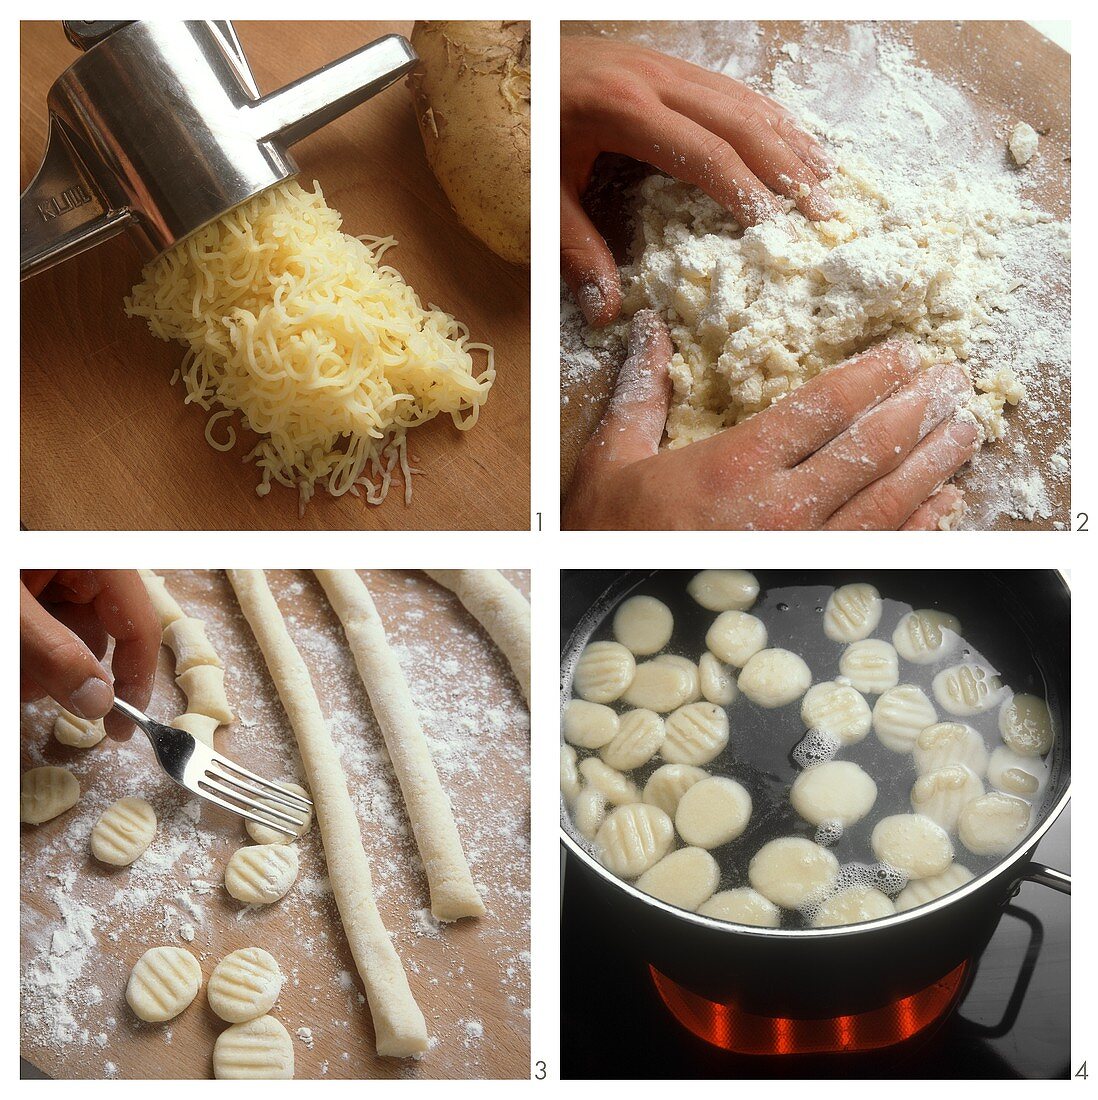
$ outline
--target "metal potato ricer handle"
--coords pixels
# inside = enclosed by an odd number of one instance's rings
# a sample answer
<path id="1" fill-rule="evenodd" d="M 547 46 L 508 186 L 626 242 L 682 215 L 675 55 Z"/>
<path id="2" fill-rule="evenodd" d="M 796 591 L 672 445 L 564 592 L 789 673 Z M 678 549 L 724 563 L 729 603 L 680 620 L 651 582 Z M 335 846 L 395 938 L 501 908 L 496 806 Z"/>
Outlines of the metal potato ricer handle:
<path id="1" fill-rule="evenodd" d="M 242 203 L 299 172 L 287 147 L 389 86 L 412 68 L 417 57 L 409 42 L 399 35 L 388 35 L 267 96 L 261 96 L 230 21 L 65 22 L 66 37 L 85 51 L 54 84 L 48 96 L 49 130 L 46 153 L 37 175 L 20 199 L 21 278 L 36 274 L 129 229 L 149 260 Z"/>

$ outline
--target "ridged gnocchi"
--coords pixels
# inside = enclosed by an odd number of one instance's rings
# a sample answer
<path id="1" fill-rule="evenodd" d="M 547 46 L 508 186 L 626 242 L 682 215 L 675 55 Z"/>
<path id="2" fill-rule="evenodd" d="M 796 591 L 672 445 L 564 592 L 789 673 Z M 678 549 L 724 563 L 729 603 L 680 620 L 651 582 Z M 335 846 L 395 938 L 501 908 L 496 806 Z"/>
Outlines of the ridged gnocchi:
<path id="1" fill-rule="evenodd" d="M 238 849 L 230 858 L 226 866 L 224 877 L 225 887 L 232 897 L 247 904 L 271 904 L 286 895 L 297 878 L 299 864 L 297 849 L 290 844 L 275 843 L 249 846 Z"/>
<path id="2" fill-rule="evenodd" d="M 912 752 L 919 733 L 937 722 L 937 715 L 931 702 L 919 687 L 908 683 L 885 690 L 878 698 L 873 710 L 873 728 L 880 742 L 894 752 Z"/>
<path id="3" fill-rule="evenodd" d="M 230 1023 L 247 1022 L 266 1014 L 275 1003 L 281 990 L 284 978 L 276 959 L 266 950 L 256 947 L 247 947 L 229 953 L 215 966 L 207 985 L 207 996 L 211 1009 L 222 1019 Z"/>
<path id="4" fill-rule="evenodd" d="M 29 824 L 42 824 L 71 809 L 80 798 L 80 786 L 78 781 L 68 769 L 52 766 L 45 766 L 30 769 L 22 774 L 20 792 L 20 821 Z"/>
<path id="5" fill-rule="evenodd" d="M 151 805 L 140 797 L 130 796 L 118 801 L 106 809 L 93 826 L 90 841 L 91 854 L 101 862 L 116 866 L 129 866 L 148 848 L 155 835 L 157 823 L 156 815 Z"/>
<path id="6" fill-rule="evenodd" d="M 604 866 L 614 874 L 627 879 L 637 878 L 657 863 L 670 851 L 674 836 L 674 826 L 668 815 L 656 807 L 642 802 L 619 807 L 610 813 L 598 831 L 595 841 L 597 854 Z"/>
<path id="7" fill-rule="evenodd" d="M 619 643 L 607 641 L 597 641 L 586 646 L 576 664 L 573 677 L 573 691 L 583 699 L 594 703 L 607 704 L 613 702 L 622 696 L 632 681 L 636 666 L 635 658 L 627 648 Z"/>
<path id="8" fill-rule="evenodd" d="M 131 971 L 126 990 L 126 1000 L 137 1017 L 146 1022 L 159 1023 L 175 1018 L 194 1001 L 201 985 L 202 975 L 198 962 L 188 950 L 173 946 L 157 946 L 149 949 L 140 957 Z"/>
<path id="9" fill-rule="evenodd" d="M 898 660 L 896 651 L 891 644 L 878 639 L 868 639 L 856 642 L 847 647 L 840 659 L 840 674 L 847 679 L 852 687 L 864 694 L 881 694 L 898 684 Z"/>
<path id="10" fill-rule="evenodd" d="M 61 708 L 54 721 L 53 734 L 57 741 L 69 747 L 89 748 L 99 743 L 105 737 L 105 727 L 102 719 L 91 721 L 77 716 Z"/>
<path id="11" fill-rule="evenodd" d="M 867 701 L 854 687 L 834 682 L 825 682 L 812 686 L 802 699 L 801 718 L 806 728 L 818 731 L 837 740 L 841 745 L 852 745 L 864 739 L 872 726 L 872 712 Z"/>
<path id="12" fill-rule="evenodd" d="M 283 1025 L 272 1016 L 266 1015 L 244 1023 L 234 1024 L 221 1033 L 215 1042 L 213 1057 L 214 1079 L 292 1079 L 294 1075 L 294 1052 L 291 1038 Z"/>
<path id="13" fill-rule="evenodd" d="M 834 641 L 850 643 L 868 638 L 880 622 L 883 606 L 879 592 L 872 585 L 865 583 L 856 583 L 842 586 L 833 592 L 827 602 L 824 614 L 824 631 L 827 637 Z"/>
<path id="14" fill-rule="evenodd" d="M 256 800 L 264 805 L 302 820 L 302 825 L 292 828 L 292 836 L 286 834 L 257 822 L 245 820 L 245 829 L 252 840 L 259 844 L 287 844 L 308 832 L 313 822 L 313 813 L 311 809 L 304 812 L 298 809 L 287 809 L 272 798 L 261 797 Z M 298 784 L 280 779 L 279 785 L 291 792 L 305 798 L 309 798 L 308 792 Z"/>
<path id="15" fill-rule="evenodd" d="M 681 707 L 668 716 L 665 722 L 665 738 L 661 748 L 661 756 L 668 763 L 700 766 L 711 762 L 723 751 L 729 741 L 729 720 L 723 709 L 713 704 L 698 702 Z"/>
<path id="16" fill-rule="evenodd" d="M 650 710 L 636 709 L 620 715 L 618 733 L 610 743 L 602 748 L 600 754 L 603 761 L 611 767 L 621 771 L 628 771 L 644 765 L 656 755 L 665 740 L 665 722 L 661 716 Z"/>

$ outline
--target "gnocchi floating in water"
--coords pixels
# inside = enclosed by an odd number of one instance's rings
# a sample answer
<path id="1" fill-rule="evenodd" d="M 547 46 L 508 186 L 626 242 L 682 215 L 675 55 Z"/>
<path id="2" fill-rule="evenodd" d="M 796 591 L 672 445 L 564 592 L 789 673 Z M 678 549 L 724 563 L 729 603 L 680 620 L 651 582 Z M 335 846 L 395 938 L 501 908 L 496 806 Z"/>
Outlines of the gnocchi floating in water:
<path id="1" fill-rule="evenodd" d="M 707 849 L 718 847 L 739 837 L 747 827 L 752 811 L 752 801 L 749 793 L 741 784 L 727 777 L 708 777 L 690 786 L 683 794 L 678 803 L 674 819 L 677 832 L 687 844 Z"/>
<path id="2" fill-rule="evenodd" d="M 635 883 L 638 889 L 662 901 L 691 911 L 695 910 L 712 896 L 719 882 L 720 870 L 716 861 L 710 853 L 699 847 L 686 847 L 670 853 L 642 874 Z"/>
<path id="3" fill-rule="evenodd" d="M 613 632 L 616 639 L 636 656 L 646 656 L 658 653 L 670 640 L 675 625 L 671 610 L 661 601 L 647 595 L 637 595 L 625 600 L 618 608 L 613 619 Z"/>
<path id="4" fill-rule="evenodd" d="M 621 771 L 628 771 L 643 765 L 653 758 L 659 750 L 665 738 L 665 724 L 663 719 L 653 711 L 638 709 L 621 714 L 619 721 L 619 731 L 612 741 L 601 749 L 600 756 L 606 764 Z"/>
<path id="5" fill-rule="evenodd" d="M 687 591 L 696 602 L 708 610 L 721 612 L 731 610 L 743 611 L 752 607 L 759 593 L 759 585 L 755 577 L 749 572 L 741 570 L 706 570 L 696 574 L 688 584 Z"/>
<path id="6" fill-rule="evenodd" d="M 809 840 L 798 837 L 782 837 L 765 844 L 750 861 L 748 872 L 749 879 L 753 888 L 774 904 L 789 909 L 797 909 L 822 898 L 832 889 L 839 875 L 839 864 L 833 853 Z"/>
<path id="7" fill-rule="evenodd" d="M 639 791 L 633 781 L 598 758 L 587 758 L 579 763 L 579 773 L 588 784 L 598 790 L 611 802 L 616 805 L 624 805 L 639 801 Z"/>
<path id="8" fill-rule="evenodd" d="M 582 789 L 575 801 L 572 813 L 573 824 L 580 833 L 589 840 L 594 840 L 607 815 L 608 801 L 605 794 L 596 787 L 588 786 Z"/>
<path id="9" fill-rule="evenodd" d="M 738 682 L 739 690 L 751 701 L 765 708 L 772 709 L 789 704 L 803 696 L 811 684 L 811 673 L 803 658 L 785 649 L 773 648 L 764 650 L 751 657 L 741 672 Z"/>
<path id="10" fill-rule="evenodd" d="M 883 818 L 874 828 L 871 837 L 871 847 L 877 859 L 912 879 L 924 878 L 943 873 L 953 860 L 953 849 L 947 832 L 933 820 L 919 814 L 901 814 Z"/>
<path id="11" fill-rule="evenodd" d="M 992 670 L 974 662 L 966 662 L 946 669 L 936 675 L 933 681 L 932 688 L 938 704 L 951 714 L 962 717 L 973 716 L 988 710 L 1000 701 L 1004 688 L 998 677 Z"/>
<path id="12" fill-rule="evenodd" d="M 828 599 L 824 614 L 824 631 L 829 640 L 850 643 L 868 638 L 875 630 L 881 619 L 883 604 L 879 593 L 871 584 L 857 583 L 843 586 L 835 590 Z"/>
<path id="13" fill-rule="evenodd" d="M 1039 757 L 1022 755 L 1004 745 L 995 749 L 991 755 L 988 767 L 988 778 L 990 785 L 1001 792 L 1033 800 L 1044 790 L 1049 774 L 1048 765 Z"/>
<path id="14" fill-rule="evenodd" d="M 858 764 L 847 761 L 828 761 L 814 766 L 801 773 L 793 783 L 790 794 L 793 807 L 803 819 L 818 826 L 833 822 L 843 826 L 852 825 L 866 816 L 872 808 L 877 798 L 877 784 Z"/>
<path id="15" fill-rule="evenodd" d="M 591 702 L 605 704 L 610 703 L 621 697 L 632 682 L 636 667 L 635 656 L 625 647 L 616 642 L 601 641 L 589 644 L 582 652 L 576 664 L 573 680 L 573 690 L 583 699 Z"/>
<path id="16" fill-rule="evenodd" d="M 812 926 L 818 928 L 856 924 L 891 916 L 896 910 L 892 900 L 881 891 L 864 884 L 856 884 L 840 890 L 825 900 L 815 911 L 812 918 Z"/>
<path id="17" fill-rule="evenodd" d="M 699 914 L 711 918 L 749 926 L 775 928 L 780 927 L 781 913 L 778 907 L 753 889 L 745 887 L 718 892 L 696 910 Z"/>
<path id="18" fill-rule="evenodd" d="M 619 807 L 610 813 L 598 831 L 595 842 L 598 856 L 603 865 L 612 873 L 627 879 L 636 878 L 660 861 L 670 851 L 674 836 L 674 827 L 670 817 L 657 807 L 642 802 Z"/>
<path id="19" fill-rule="evenodd" d="M 922 775 L 952 765 L 963 765 L 979 777 L 985 774 L 988 762 L 988 751 L 981 735 L 969 726 L 958 723 L 937 723 L 921 731 L 916 738 L 913 754 L 917 772 Z"/>
<path id="20" fill-rule="evenodd" d="M 648 779 L 643 792 L 643 801 L 658 807 L 674 819 L 681 796 L 694 784 L 708 777 L 708 773 L 696 766 L 676 764 L 665 764 L 656 769 Z"/>
<path id="21" fill-rule="evenodd" d="M 1031 805 L 1023 800 L 997 791 L 992 791 L 973 801 L 964 807 L 958 819 L 958 835 L 963 845 L 971 852 L 977 855 L 1004 855 L 1012 850 L 1030 830 Z"/>
<path id="22" fill-rule="evenodd" d="M 714 654 L 707 652 L 699 658 L 699 684 L 702 696 L 711 703 L 723 706 L 731 705 L 735 701 L 737 694 L 735 677 L 730 667 L 719 660 Z"/>
<path id="23" fill-rule="evenodd" d="M 666 734 L 660 754 L 667 763 L 677 764 L 705 765 L 717 757 L 725 748 L 729 739 L 729 720 L 723 709 L 713 704 L 698 702 L 681 707 L 668 716 L 665 725 Z"/>
<path id="24" fill-rule="evenodd" d="M 872 722 L 872 712 L 865 698 L 852 686 L 831 682 L 814 685 L 802 699 L 801 718 L 807 728 L 819 731 L 834 738 L 842 745 L 851 745 L 863 740 L 870 730 Z"/>
<path id="25" fill-rule="evenodd" d="M 972 872 L 955 862 L 945 871 L 938 875 L 910 882 L 895 899 L 895 908 L 897 912 L 903 912 L 915 907 L 926 904 L 957 889 L 973 878 Z"/>
<path id="26" fill-rule="evenodd" d="M 1002 706 L 999 715 L 999 727 L 1003 742 L 1017 754 L 1029 756 L 1043 756 L 1051 749 L 1054 738 L 1051 715 L 1045 701 L 1037 696 L 1026 694 L 1016 694 Z"/>
<path id="27" fill-rule="evenodd" d="M 888 643 L 875 638 L 856 642 L 847 647 L 840 659 L 840 672 L 857 691 L 867 694 L 880 694 L 898 684 L 898 662 L 896 650 Z"/>
<path id="28" fill-rule="evenodd" d="M 958 818 L 965 805 L 984 794 L 983 782 L 964 765 L 951 765 L 921 776 L 912 787 L 910 802 L 915 813 L 930 818 L 948 832 L 952 832 L 956 829 Z"/>
<path id="29" fill-rule="evenodd" d="M 666 713 L 686 704 L 699 696 L 697 668 L 692 663 L 656 658 L 636 666 L 635 674 L 629 687 L 622 697 L 623 702 L 632 707 Z"/>
<path id="30" fill-rule="evenodd" d="M 619 716 L 608 706 L 579 699 L 572 699 L 565 705 L 563 717 L 563 736 L 569 743 L 582 748 L 597 750 L 610 743 L 619 731 Z"/>
<path id="31" fill-rule="evenodd" d="M 710 652 L 723 662 L 738 668 L 743 667 L 750 658 L 765 648 L 768 640 L 767 629 L 760 619 L 744 612 L 728 611 L 721 614 L 709 628 L 705 641 Z"/>
<path id="32" fill-rule="evenodd" d="M 937 716 L 933 706 L 923 691 L 915 685 L 905 684 L 887 690 L 880 695 L 873 709 L 873 728 L 880 742 L 894 752 L 912 752 L 919 732 L 937 722 Z"/>
<path id="33" fill-rule="evenodd" d="M 574 801 L 581 791 L 582 787 L 577 768 L 577 753 L 570 745 L 562 744 L 560 748 L 560 791 L 569 803 Z"/>
<path id="34" fill-rule="evenodd" d="M 669 654 L 661 654 L 654 658 L 654 662 L 678 666 L 689 678 L 688 692 L 685 702 L 694 702 L 701 699 L 700 679 L 699 666 L 688 658 L 682 656 Z"/>
<path id="35" fill-rule="evenodd" d="M 907 661 L 920 665 L 931 664 L 943 659 L 955 650 L 960 640 L 961 625 L 953 615 L 931 609 L 923 609 L 907 613 L 900 620 L 893 634 L 893 644 L 900 656 Z"/>

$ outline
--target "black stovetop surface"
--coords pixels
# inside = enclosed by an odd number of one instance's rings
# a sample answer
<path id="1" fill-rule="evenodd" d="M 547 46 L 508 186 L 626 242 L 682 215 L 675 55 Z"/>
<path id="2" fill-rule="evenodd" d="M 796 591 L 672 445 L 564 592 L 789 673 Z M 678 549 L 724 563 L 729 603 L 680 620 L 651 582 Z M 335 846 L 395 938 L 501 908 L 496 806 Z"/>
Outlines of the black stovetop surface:
<path id="1" fill-rule="evenodd" d="M 628 930 L 587 920 L 590 885 L 581 866 L 568 861 L 562 899 L 561 960 L 561 1076 L 566 1079 L 881 1078 L 892 1079 L 1055 1079 L 1070 1076 L 1070 899 L 1064 894 L 1030 883 L 1023 884 L 979 960 L 976 975 L 956 1010 L 928 1037 L 908 1047 L 863 1055 L 802 1056 L 796 1059 L 750 1058 L 729 1054 L 695 1037 L 673 1018 L 658 997 L 643 958 L 629 950 Z M 1058 869 L 1070 872 L 1070 805 L 1039 845 L 1036 859 Z"/>

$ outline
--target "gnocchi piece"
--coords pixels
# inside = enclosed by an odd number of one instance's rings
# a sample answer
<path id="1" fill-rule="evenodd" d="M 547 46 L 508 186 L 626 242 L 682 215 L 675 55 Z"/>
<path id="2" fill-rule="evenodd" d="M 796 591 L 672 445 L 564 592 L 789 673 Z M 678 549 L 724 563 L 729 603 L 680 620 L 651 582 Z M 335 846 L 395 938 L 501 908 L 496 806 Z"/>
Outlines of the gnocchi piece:
<path id="1" fill-rule="evenodd" d="M 105 727 L 102 719 L 91 721 L 77 716 L 61 708 L 54 721 L 53 732 L 55 739 L 62 744 L 73 747 L 88 748 L 97 744 L 105 737 Z"/>
<path id="2" fill-rule="evenodd" d="M 586 646 L 576 664 L 573 679 L 573 689 L 582 699 L 595 703 L 608 704 L 620 698 L 632 682 L 636 667 L 635 657 L 627 648 L 619 643 L 599 640 Z"/>
<path id="3" fill-rule="evenodd" d="M 243 1023 L 264 1015 L 271 1009 L 278 998 L 284 979 L 278 963 L 270 953 L 258 947 L 248 947 L 230 952 L 215 966 L 207 985 L 207 997 L 211 1008 L 217 1016 L 229 1023 Z"/>
<path id="4" fill-rule="evenodd" d="M 766 647 L 768 637 L 766 625 L 755 616 L 739 611 L 726 611 L 719 616 L 710 627 L 705 638 L 707 649 L 721 661 L 738 668 L 744 666 L 750 658 Z"/>
<path id="5" fill-rule="evenodd" d="M 245 820 L 245 827 L 248 834 L 257 844 L 290 844 L 294 838 L 304 835 L 312 827 L 313 813 L 310 808 L 305 814 L 302 826 L 294 827 L 293 838 L 261 823 Z M 301 817 L 301 810 L 288 810 L 272 799 L 260 797 L 257 801 L 274 809 L 289 813 L 295 817 Z M 302 797 L 309 798 L 308 792 L 298 784 L 280 779 L 279 785 Z"/>
<path id="6" fill-rule="evenodd" d="M 666 735 L 661 750 L 661 757 L 668 763 L 700 766 L 712 761 L 723 751 L 729 741 L 729 722 L 724 710 L 714 704 L 698 702 L 681 707 L 668 716 L 665 725 Z"/>
<path id="7" fill-rule="evenodd" d="M 176 677 L 176 683 L 187 699 L 187 710 L 216 718 L 219 724 L 230 724 L 234 717 L 225 692 L 224 683 L 224 669 L 213 665 L 196 665 Z"/>
<path id="8" fill-rule="evenodd" d="M 577 768 L 577 755 L 575 749 L 570 745 L 562 744 L 560 748 L 560 789 L 567 802 L 574 802 L 582 789 L 582 785 Z"/>
<path id="9" fill-rule="evenodd" d="M 668 654 L 662 654 L 654 658 L 654 662 L 672 665 L 682 669 L 689 679 L 688 693 L 683 703 L 699 701 L 702 697 L 700 687 L 700 677 L 698 664 L 685 657 Z"/>
<path id="10" fill-rule="evenodd" d="M 224 878 L 226 889 L 232 897 L 247 904 L 270 904 L 282 898 L 294 884 L 298 873 L 298 851 L 292 844 L 261 844 L 240 848 L 231 856 L 226 866 Z"/>
<path id="11" fill-rule="evenodd" d="M 680 798 L 694 784 L 708 777 L 708 773 L 701 768 L 689 765 L 665 764 L 655 770 L 649 778 L 643 790 L 643 802 L 657 806 L 674 819 Z"/>
<path id="12" fill-rule="evenodd" d="M 156 1023 L 164 1022 L 177 1016 L 192 1003 L 201 986 L 202 976 L 198 962 L 188 950 L 173 946 L 161 946 L 148 949 L 133 967 L 126 988 L 126 1000 L 137 1017 L 145 1022 Z"/>
<path id="13" fill-rule="evenodd" d="M 224 1030 L 216 1039 L 213 1054 L 214 1079 L 292 1079 L 294 1075 L 294 1052 L 290 1035 L 279 1021 L 269 1014 L 247 1022 L 234 1024 Z"/>
<path id="14" fill-rule="evenodd" d="M 864 694 L 880 694 L 897 685 L 899 681 L 897 652 L 890 643 L 877 639 L 870 639 L 852 643 L 840 657 L 840 674 L 847 679 L 852 687 Z"/>
<path id="15" fill-rule="evenodd" d="M 717 862 L 709 852 L 699 847 L 686 847 L 670 853 L 642 874 L 635 883 L 636 888 L 666 903 L 694 911 L 712 896 L 719 882 L 720 872 Z"/>
<path id="16" fill-rule="evenodd" d="M 701 694 L 708 702 L 723 706 L 732 705 L 737 695 L 735 677 L 730 667 L 722 662 L 713 653 L 707 652 L 699 660 L 699 683 Z"/>
<path id="17" fill-rule="evenodd" d="M 862 695 L 851 686 L 834 682 L 826 682 L 812 686 L 802 700 L 801 716 L 806 728 L 817 730 L 845 745 L 850 745 L 862 741 L 871 729 L 872 713 L 868 703 Z"/>
<path id="18" fill-rule="evenodd" d="M 951 765 L 944 768 L 922 775 L 913 786 L 910 798 L 911 806 L 915 813 L 930 818 L 948 832 L 956 830 L 958 818 L 964 806 L 985 793 L 981 779 L 962 765 Z"/>
<path id="19" fill-rule="evenodd" d="M 828 898 L 816 909 L 811 922 L 813 927 L 818 928 L 857 924 L 894 915 L 896 909 L 891 899 L 881 891 L 864 884 L 856 884 L 840 890 Z"/>
<path id="20" fill-rule="evenodd" d="M 619 728 L 618 715 L 609 707 L 603 704 L 589 702 L 582 699 L 571 699 L 565 705 L 562 724 L 564 737 L 570 744 L 583 748 L 594 750 L 600 749 L 611 742 L 617 735 Z"/>
<path id="21" fill-rule="evenodd" d="M 954 863 L 945 871 L 938 875 L 923 879 L 916 880 L 908 884 L 895 899 L 895 908 L 898 913 L 926 904 L 959 888 L 974 877 L 971 871 L 959 864 Z"/>
<path id="22" fill-rule="evenodd" d="M 894 752 L 912 752 L 919 732 L 937 722 L 937 715 L 931 702 L 920 688 L 914 685 L 904 684 L 887 690 L 880 695 L 873 709 L 873 727 L 879 741 Z"/>
<path id="23" fill-rule="evenodd" d="M 968 717 L 985 712 L 1000 702 L 1004 689 L 998 677 L 991 669 L 973 662 L 966 662 L 938 672 L 933 681 L 932 689 L 938 704 L 951 714 L 962 717 Z"/>
<path id="24" fill-rule="evenodd" d="M 674 836 L 674 827 L 670 817 L 657 807 L 642 803 L 620 806 L 610 813 L 598 831 L 595 842 L 598 856 L 603 865 L 614 874 L 627 879 L 636 878 L 660 861 L 670 851 Z"/>
<path id="25" fill-rule="evenodd" d="M 699 914 L 711 918 L 749 926 L 775 928 L 779 927 L 781 918 L 780 909 L 754 889 L 744 887 L 722 891 L 715 894 L 696 910 Z"/>
<path id="26" fill-rule="evenodd" d="M 608 806 L 606 795 L 596 788 L 588 786 L 584 788 L 576 799 L 572 814 L 572 820 L 577 830 L 589 840 L 594 840 L 606 817 Z"/>
<path id="27" fill-rule="evenodd" d="M 873 633 L 880 621 L 883 608 L 881 597 L 875 587 L 866 583 L 856 583 L 842 586 L 833 592 L 827 602 L 824 613 L 824 631 L 826 636 L 833 641 L 850 643 L 868 638 Z"/>
<path id="28" fill-rule="evenodd" d="M 601 760 L 591 757 L 580 762 L 579 771 L 584 780 L 592 787 L 598 790 L 614 805 L 626 805 L 640 800 L 640 794 L 634 782 Z"/>
<path id="29" fill-rule="evenodd" d="M 953 615 L 931 609 L 924 609 L 909 612 L 902 617 L 893 634 L 893 644 L 900 656 L 910 662 L 922 665 L 930 664 L 943 659 L 955 650 L 960 640 L 961 625 Z"/>
<path id="30" fill-rule="evenodd" d="M 953 862 L 953 849 L 947 832 L 933 820 L 918 814 L 900 814 L 886 817 L 877 823 L 871 835 L 871 847 L 877 859 L 912 879 L 924 878 L 940 874 Z"/>
<path id="31" fill-rule="evenodd" d="M 29 824 L 41 824 L 58 816 L 73 807 L 80 797 L 80 786 L 78 781 L 68 769 L 52 766 L 44 766 L 30 769 L 22 774 L 20 794 L 20 821 Z"/>
<path id="32" fill-rule="evenodd" d="M 978 855 L 1003 855 L 1011 851 L 1025 836 L 1029 830 L 1031 815 L 1031 805 L 1023 800 L 997 791 L 992 791 L 969 803 L 962 810 L 958 820 L 958 834 L 962 844 L 972 853 Z"/>
<path id="33" fill-rule="evenodd" d="M 209 747 L 214 748 L 214 735 L 220 724 L 217 718 L 194 712 L 188 712 L 179 716 L 172 721 L 171 725 L 188 733 L 196 739 Z"/>
<path id="34" fill-rule="evenodd" d="M 988 768 L 988 779 L 991 786 L 1001 792 L 1032 800 L 1036 799 L 1046 786 L 1049 773 L 1048 765 L 1039 757 L 1022 755 L 1004 745 L 992 751 Z"/>
<path id="35" fill-rule="evenodd" d="M 657 658 L 638 665 L 633 680 L 623 697 L 623 702 L 632 707 L 667 713 L 689 702 L 696 696 L 698 684 L 697 671 L 691 662 L 689 670 L 679 663 Z"/>
<path id="36" fill-rule="evenodd" d="M 185 617 L 170 622 L 163 630 L 163 643 L 169 647 L 175 656 L 175 669 L 177 677 L 192 668 L 204 665 L 223 667 L 223 663 L 207 638 L 205 624 L 201 619 Z"/>
<path id="37" fill-rule="evenodd" d="M 154 810 L 149 803 L 138 797 L 130 796 L 120 800 L 104 811 L 93 827 L 90 839 L 91 853 L 97 860 L 115 866 L 127 866 L 133 863 L 147 848 L 155 836 L 157 821 Z"/>
<path id="38" fill-rule="evenodd" d="M 1016 753 L 1027 756 L 1042 756 L 1048 753 L 1052 746 L 1054 737 L 1051 714 L 1045 700 L 1030 694 L 1016 694 L 1001 706 L 999 714 L 999 727 L 1003 742 Z"/>
<path id="39" fill-rule="evenodd" d="M 601 749 L 600 755 L 606 764 L 621 771 L 628 771 L 646 764 L 659 750 L 665 738 L 665 724 L 663 719 L 653 711 L 639 709 L 626 712 L 620 717 L 618 733 L 612 741 Z"/>
<path id="40" fill-rule="evenodd" d="M 751 657 L 740 673 L 738 684 L 739 690 L 751 701 L 764 708 L 771 709 L 789 704 L 803 696 L 811 684 L 811 673 L 803 659 L 790 651 L 778 648 L 763 650 Z"/>
<path id="41" fill-rule="evenodd" d="M 708 777 L 688 787 L 679 800 L 674 819 L 676 829 L 686 844 L 706 849 L 718 847 L 739 837 L 747 827 L 752 811 L 752 802 L 749 792 L 739 783 L 727 777 Z"/>
<path id="42" fill-rule="evenodd" d="M 613 632 L 616 639 L 636 656 L 646 656 L 656 654 L 669 642 L 673 632 L 674 622 L 671 610 L 659 600 L 647 595 L 637 595 L 626 600 L 617 608 L 613 620 Z"/>
<path id="43" fill-rule="evenodd" d="M 720 612 L 732 610 L 744 611 L 752 607 L 759 594 L 759 585 L 755 577 L 749 572 L 741 570 L 705 570 L 696 574 L 688 584 L 687 591 L 696 602 L 708 610 Z"/>
<path id="44" fill-rule="evenodd" d="M 775 905 L 789 909 L 797 909 L 824 897 L 835 886 L 839 873 L 839 864 L 833 853 L 809 840 L 798 837 L 781 837 L 766 843 L 750 861 L 748 873 L 752 887 Z"/>
<path id="45" fill-rule="evenodd" d="M 958 723 L 938 723 L 921 731 L 914 742 L 913 755 L 917 772 L 922 775 L 952 765 L 962 765 L 978 776 L 984 776 L 988 763 L 988 751 L 981 735 L 969 726 Z"/>
<path id="46" fill-rule="evenodd" d="M 874 805 L 877 795 L 877 784 L 858 764 L 847 761 L 828 761 L 814 766 L 802 772 L 793 783 L 790 795 L 793 807 L 803 819 L 814 825 L 836 822 L 844 826 L 852 825 L 866 816 Z"/>

